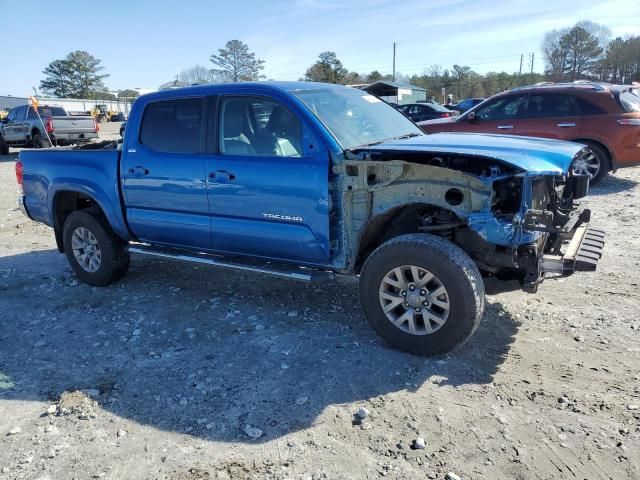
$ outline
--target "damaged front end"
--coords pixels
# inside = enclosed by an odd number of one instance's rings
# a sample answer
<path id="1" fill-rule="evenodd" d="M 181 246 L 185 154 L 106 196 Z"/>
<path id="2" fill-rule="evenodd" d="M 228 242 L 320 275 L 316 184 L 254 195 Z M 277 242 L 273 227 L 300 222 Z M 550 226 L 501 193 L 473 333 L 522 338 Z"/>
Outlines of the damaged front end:
<path id="1" fill-rule="evenodd" d="M 381 148 L 349 151 L 344 158 L 334 162 L 331 201 L 332 256 L 336 270 L 357 271 L 370 252 L 386 240 L 405 233 L 424 232 L 445 237 L 464 249 L 483 272 L 502 278 L 518 279 L 526 291 L 535 291 L 547 273 L 567 275 L 579 270 L 593 270 L 601 254 L 604 234 L 589 227 L 590 210 L 579 210 L 576 200 L 585 196 L 588 190 L 588 177 L 572 176 L 560 170 L 535 171 L 494 155 L 440 148 L 436 151 Z"/>

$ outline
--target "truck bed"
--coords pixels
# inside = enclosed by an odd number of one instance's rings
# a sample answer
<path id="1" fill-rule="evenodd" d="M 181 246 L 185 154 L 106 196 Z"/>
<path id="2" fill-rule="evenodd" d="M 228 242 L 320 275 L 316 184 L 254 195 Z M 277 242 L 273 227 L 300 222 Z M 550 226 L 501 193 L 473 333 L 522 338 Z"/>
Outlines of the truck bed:
<path id="1" fill-rule="evenodd" d="M 59 134 L 62 133 L 76 134 L 85 133 L 91 133 L 95 132 L 95 125 L 93 117 L 89 116 L 54 116 L 56 117 L 51 117 L 53 124 L 54 131 Z"/>
<path id="2" fill-rule="evenodd" d="M 78 192 L 94 199 L 102 209 L 116 233 L 126 239 L 130 237 L 124 218 L 120 201 L 119 170 L 120 150 L 115 142 L 103 142 L 71 150 L 66 149 L 24 150 L 20 152 L 19 161 L 23 163 L 24 172 L 23 195 L 24 209 L 30 218 L 53 227 L 55 223 L 54 202 L 57 194 L 66 191 Z"/>

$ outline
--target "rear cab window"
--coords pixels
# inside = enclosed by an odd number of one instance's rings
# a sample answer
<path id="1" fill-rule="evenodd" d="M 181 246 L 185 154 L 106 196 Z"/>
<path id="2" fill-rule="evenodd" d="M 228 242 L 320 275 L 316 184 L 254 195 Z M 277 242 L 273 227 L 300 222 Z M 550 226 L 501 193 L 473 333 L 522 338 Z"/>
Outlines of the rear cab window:
<path id="1" fill-rule="evenodd" d="M 65 110 L 61 107 L 38 106 L 38 113 L 41 118 L 59 116 L 68 116 Z M 33 107 L 29 108 L 28 118 L 31 119 L 38 118 Z"/>
<path id="2" fill-rule="evenodd" d="M 174 153 L 197 153 L 201 151 L 202 141 L 204 98 L 188 98 L 153 102 L 148 104 L 145 108 L 140 129 L 139 143 L 157 152 Z"/>

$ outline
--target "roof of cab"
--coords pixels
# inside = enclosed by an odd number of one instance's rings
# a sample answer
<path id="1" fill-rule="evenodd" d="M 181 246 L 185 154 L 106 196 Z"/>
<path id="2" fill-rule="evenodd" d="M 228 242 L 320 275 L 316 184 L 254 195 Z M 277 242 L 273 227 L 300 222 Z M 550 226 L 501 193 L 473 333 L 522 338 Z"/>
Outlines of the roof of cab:
<path id="1" fill-rule="evenodd" d="M 261 82 L 247 82 L 229 83 L 200 85 L 187 87 L 171 88 L 146 94 L 139 97 L 146 99 L 174 97 L 184 95 L 188 96 L 200 93 L 200 94 L 215 93 L 231 88 L 235 90 L 240 89 L 255 90 L 288 92 L 298 90 L 305 90 L 329 88 L 352 88 L 340 85 L 323 83 L 299 81 L 263 81 Z"/>

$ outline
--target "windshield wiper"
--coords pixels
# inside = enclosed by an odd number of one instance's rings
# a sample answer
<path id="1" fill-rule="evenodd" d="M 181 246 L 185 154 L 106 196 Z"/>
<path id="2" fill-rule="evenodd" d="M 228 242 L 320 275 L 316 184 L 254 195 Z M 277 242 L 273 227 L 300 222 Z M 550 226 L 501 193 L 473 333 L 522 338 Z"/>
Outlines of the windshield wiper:
<path id="1" fill-rule="evenodd" d="M 393 140 L 397 140 L 410 138 L 418 136 L 421 136 L 422 134 L 414 132 L 412 133 L 410 133 L 403 135 L 395 137 L 393 137 Z"/>
<path id="2" fill-rule="evenodd" d="M 390 140 L 397 140 L 410 138 L 423 135 L 419 133 L 414 132 L 394 137 L 391 137 L 368 143 L 351 147 L 347 150 L 356 150 L 367 147 L 378 145 Z"/>

